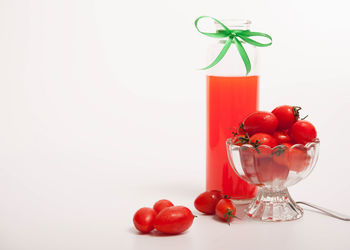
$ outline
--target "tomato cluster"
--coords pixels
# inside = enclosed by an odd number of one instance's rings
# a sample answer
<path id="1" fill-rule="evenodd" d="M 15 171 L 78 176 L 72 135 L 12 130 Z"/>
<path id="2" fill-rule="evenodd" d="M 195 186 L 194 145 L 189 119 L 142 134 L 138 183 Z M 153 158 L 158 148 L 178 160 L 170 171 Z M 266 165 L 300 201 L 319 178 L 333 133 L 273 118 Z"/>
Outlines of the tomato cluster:
<path id="1" fill-rule="evenodd" d="M 210 215 L 214 214 L 221 219 L 227 221 L 229 224 L 235 216 L 236 212 L 236 208 L 233 202 L 227 196 L 223 195 L 220 191 L 214 190 L 210 191 L 208 191 L 201 194 L 196 198 L 194 204 L 197 210 L 205 214 L 210 214 Z"/>
<path id="2" fill-rule="evenodd" d="M 243 168 L 247 177 L 256 177 L 261 183 L 270 182 L 276 179 L 284 180 L 288 178 L 289 171 L 302 172 L 309 164 L 310 158 L 306 150 L 302 145 L 313 141 L 317 138 L 317 133 L 315 127 L 311 123 L 300 118 L 299 112 L 302 108 L 294 106 L 283 105 L 276 108 L 271 112 L 258 111 L 248 115 L 233 133 L 233 140 L 236 145 L 251 144 L 254 148 L 246 148 L 240 151 L 241 160 Z M 299 145 L 293 146 L 296 144 L 303 144 Z"/>
<path id="3" fill-rule="evenodd" d="M 162 233 L 169 234 L 179 234 L 185 231 L 190 228 L 193 222 L 194 216 L 191 211 L 187 207 L 181 206 L 174 206 L 172 202 L 168 200 L 163 199 L 158 201 L 154 204 L 153 208 L 144 207 L 139 209 L 134 215 L 133 219 L 134 225 L 139 231 L 143 233 L 147 233 L 151 232 L 154 228 L 158 231 Z"/>

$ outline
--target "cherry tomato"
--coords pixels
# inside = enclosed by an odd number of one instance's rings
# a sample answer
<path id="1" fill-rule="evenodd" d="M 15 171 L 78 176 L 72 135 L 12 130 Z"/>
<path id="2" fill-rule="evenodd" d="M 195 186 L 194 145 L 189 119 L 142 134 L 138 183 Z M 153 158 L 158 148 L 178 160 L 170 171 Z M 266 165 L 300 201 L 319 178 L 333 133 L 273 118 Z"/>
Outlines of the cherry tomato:
<path id="1" fill-rule="evenodd" d="M 310 122 L 302 120 L 298 120 L 300 121 L 295 122 L 291 128 L 290 129 L 290 134 L 292 138 L 296 143 L 305 144 L 309 142 L 311 142 L 317 137 L 317 133 L 315 128 Z"/>
<path id="2" fill-rule="evenodd" d="M 223 197 L 222 193 L 221 192 L 216 190 L 211 190 L 213 191 L 208 191 L 201 194 L 195 199 L 194 204 L 195 208 L 199 211 L 206 214 L 215 214 L 215 208 L 217 204 Z"/>
<path id="3" fill-rule="evenodd" d="M 292 142 L 291 141 L 291 138 L 286 131 L 278 131 L 280 130 L 273 132 L 273 136 L 276 140 L 277 144 L 288 143 Z"/>
<path id="4" fill-rule="evenodd" d="M 266 183 L 271 182 L 277 179 L 284 180 L 288 177 L 289 171 L 288 167 L 285 165 L 277 163 L 273 160 L 274 155 L 275 157 L 276 148 L 273 149 L 269 147 L 265 146 L 260 146 L 259 148 L 258 146 L 259 152 L 255 152 L 255 168 L 257 172 L 257 177 L 260 183 Z"/>
<path id="5" fill-rule="evenodd" d="M 192 225 L 194 217 L 192 213 L 187 207 L 181 206 L 172 206 L 162 210 L 156 217 L 155 219 L 154 226 L 157 230 L 163 233 L 170 234 L 177 234 L 181 233 L 185 231 Z"/>
<path id="6" fill-rule="evenodd" d="M 172 202 L 168 200 L 164 199 L 158 201 L 154 204 L 153 208 L 157 214 L 162 210 L 167 207 L 169 207 L 174 206 Z"/>
<path id="7" fill-rule="evenodd" d="M 310 157 L 307 153 L 306 149 L 299 147 L 295 147 L 291 148 L 292 145 L 288 143 L 285 143 L 281 145 L 272 153 L 273 157 L 272 157 L 275 163 L 280 165 L 287 166 L 289 170 L 299 172 L 303 171 L 309 165 Z"/>
<path id="8" fill-rule="evenodd" d="M 274 137 L 273 138 L 270 134 L 262 133 L 257 133 L 250 137 L 250 142 L 253 146 L 257 147 L 261 145 L 266 145 L 272 148 L 278 145 L 277 144 L 277 143 Z"/>
<path id="9" fill-rule="evenodd" d="M 278 121 L 278 125 L 277 128 L 281 130 L 284 130 L 290 128 L 299 118 L 299 112 L 301 108 L 296 106 L 283 105 L 278 107 L 277 107 L 271 112 L 277 117 Z"/>
<path id="10" fill-rule="evenodd" d="M 243 123 L 245 132 L 247 132 L 250 136 L 256 133 L 267 133 L 272 134 L 276 129 L 278 124 L 278 120 L 276 116 L 273 113 L 261 111 L 258 111 L 251 114 L 246 117 Z"/>
<path id="11" fill-rule="evenodd" d="M 296 148 L 291 148 L 289 151 L 289 164 L 288 166 L 291 171 L 300 172 L 306 169 L 308 166 L 310 162 L 310 157 L 307 153 L 306 149 L 302 148 L 300 148 L 294 147 Z"/>
<path id="12" fill-rule="evenodd" d="M 153 230 L 154 228 L 154 220 L 155 222 L 156 213 L 152 208 L 144 207 L 140 209 L 134 214 L 133 221 L 133 222 L 136 228 L 137 229 L 141 232 L 143 233 L 147 233 Z"/>
<path id="13" fill-rule="evenodd" d="M 219 218 L 228 222 L 229 223 L 231 222 L 236 213 L 236 208 L 232 201 L 229 199 L 224 198 L 220 200 L 216 206 L 215 213 Z"/>
<path id="14" fill-rule="evenodd" d="M 286 180 L 289 174 L 289 169 L 286 165 L 282 165 L 274 163 L 273 164 L 273 180 L 279 179 L 280 180 Z"/>
<path id="15" fill-rule="evenodd" d="M 275 148 L 272 154 L 272 157 L 275 163 L 276 162 L 278 164 L 288 166 L 289 164 L 289 152 L 290 154 L 289 148 L 293 145 L 289 143 L 284 143 Z"/>
<path id="16" fill-rule="evenodd" d="M 271 154 L 272 154 L 272 148 L 265 146 L 259 146 L 256 150 L 255 154 L 254 155 L 254 161 L 256 173 L 258 179 L 260 183 L 264 183 L 273 181 L 273 170 Z"/>
<path id="17" fill-rule="evenodd" d="M 246 147 L 241 147 L 239 150 L 241 160 L 242 168 L 245 174 L 248 178 L 250 178 L 256 175 L 255 167 L 254 162 L 254 157 L 256 150 L 257 149 Z"/>
<path id="18" fill-rule="evenodd" d="M 249 139 L 247 135 L 242 134 L 238 134 L 233 137 L 233 141 L 235 145 L 242 146 L 244 144 L 249 143 Z"/>

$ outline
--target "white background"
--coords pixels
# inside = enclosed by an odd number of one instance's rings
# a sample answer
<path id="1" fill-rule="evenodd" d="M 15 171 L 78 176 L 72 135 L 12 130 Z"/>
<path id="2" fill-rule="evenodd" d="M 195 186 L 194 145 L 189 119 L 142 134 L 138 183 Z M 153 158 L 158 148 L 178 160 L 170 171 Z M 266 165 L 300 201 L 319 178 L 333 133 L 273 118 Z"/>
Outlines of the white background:
<path id="1" fill-rule="evenodd" d="M 182 235 L 170 237 L 138 235 L 132 226 L 132 215 L 139 207 L 150 206 L 158 199 L 167 198 L 179 205 L 185 205 L 194 210 L 193 199 L 204 190 L 205 170 L 205 73 L 196 69 L 205 66 L 205 51 L 212 39 L 201 35 L 195 30 L 193 22 L 199 15 L 209 15 L 219 18 L 247 18 L 253 21 L 252 30 L 266 32 L 273 37 L 273 46 L 261 49 L 261 69 L 260 108 L 267 111 L 280 104 L 300 105 L 318 130 L 321 141 L 321 154 L 314 172 L 304 181 L 291 188 L 290 192 L 295 199 L 309 201 L 350 215 L 349 188 L 349 127 L 350 89 L 349 60 L 350 56 L 349 7 L 345 1 L 184 1 L 119 1 L 12 1 L 1 0 L 0 5 L 0 250 L 25 249 L 35 250 L 62 249 L 244 249 L 285 248 L 349 249 L 349 222 L 341 222 L 307 210 L 303 218 L 296 222 L 271 224 L 242 221 L 228 226 L 209 217 L 200 216 L 189 231 Z"/>

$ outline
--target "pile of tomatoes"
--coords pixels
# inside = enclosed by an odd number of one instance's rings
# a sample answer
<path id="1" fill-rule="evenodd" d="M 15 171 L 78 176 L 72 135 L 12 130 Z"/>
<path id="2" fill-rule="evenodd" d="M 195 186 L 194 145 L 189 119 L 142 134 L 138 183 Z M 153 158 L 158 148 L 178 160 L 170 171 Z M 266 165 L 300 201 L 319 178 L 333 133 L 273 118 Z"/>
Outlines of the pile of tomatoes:
<path id="1" fill-rule="evenodd" d="M 243 169 L 247 177 L 257 178 L 260 183 L 271 182 L 276 179 L 284 180 L 288 177 L 289 171 L 301 172 L 306 169 L 310 162 L 310 158 L 304 145 L 315 140 L 317 136 L 317 132 L 314 126 L 309 122 L 300 118 L 299 112 L 302 108 L 294 106 L 283 105 L 276 108 L 271 112 L 258 111 L 248 115 L 233 133 L 233 140 L 235 144 L 240 146 L 246 144 L 250 144 L 254 148 L 246 148 L 240 151 L 241 160 Z M 296 144 L 302 145 L 292 146 Z"/>
<path id="2" fill-rule="evenodd" d="M 185 231 L 190 228 L 193 222 L 194 216 L 191 211 L 187 207 L 181 206 L 174 206 L 172 202 L 165 199 L 157 201 L 152 208 L 146 207 L 141 208 L 134 214 L 133 221 L 134 225 L 139 231 L 143 233 L 147 233 L 151 232 L 154 228 L 158 231 L 162 233 L 169 234 L 179 234 Z"/>
<path id="3" fill-rule="evenodd" d="M 227 221 L 230 225 L 230 223 L 235 216 L 236 212 L 236 208 L 233 202 L 227 196 L 222 194 L 221 192 L 216 190 L 211 190 L 213 191 L 207 191 L 199 195 L 195 200 L 194 205 L 197 210 L 205 214 L 213 215 L 215 214 L 219 219 Z"/>
<path id="4" fill-rule="evenodd" d="M 236 140 L 238 145 L 249 143 L 256 146 L 263 145 L 274 147 L 280 144 L 286 143 L 286 146 L 293 144 L 305 144 L 313 141 L 318 136 L 315 127 L 309 122 L 304 120 L 300 120 L 299 112 L 302 108 L 294 106 L 283 105 L 276 108 L 271 112 L 258 111 L 250 114 L 247 116 L 234 133 L 234 137 Z"/>
<path id="5" fill-rule="evenodd" d="M 287 179 L 290 171 L 301 172 L 309 165 L 310 158 L 304 145 L 315 140 L 317 136 L 316 129 L 311 123 L 300 118 L 299 112 L 301 107 L 284 105 L 276 108 L 271 112 L 258 111 L 248 115 L 233 133 L 233 141 L 236 145 L 241 146 L 248 143 L 254 147 L 240 147 L 240 154 L 242 166 L 245 173 L 248 178 L 254 178 L 259 181 L 255 184 L 271 182 L 277 179 L 282 180 Z M 172 234 L 179 234 L 190 228 L 195 217 L 187 207 L 181 206 L 174 206 L 172 202 L 164 199 L 156 202 L 152 208 L 144 207 L 140 209 L 134 214 L 133 221 L 136 228 L 143 233 L 148 233 L 155 229 L 161 233 Z M 230 223 L 235 216 L 236 212 L 236 208 L 233 202 L 226 196 L 219 191 L 214 190 L 201 193 L 195 200 L 194 205 L 197 210 L 205 214 L 215 215 L 219 218 Z"/>

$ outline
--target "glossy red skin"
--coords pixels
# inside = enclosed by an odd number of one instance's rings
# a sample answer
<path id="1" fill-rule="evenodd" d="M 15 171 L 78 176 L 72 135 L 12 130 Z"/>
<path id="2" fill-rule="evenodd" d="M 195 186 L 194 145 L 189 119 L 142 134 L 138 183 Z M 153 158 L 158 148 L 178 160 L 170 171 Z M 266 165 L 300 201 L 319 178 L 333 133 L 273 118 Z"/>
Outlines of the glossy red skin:
<path id="1" fill-rule="evenodd" d="M 208 191 L 201 194 L 195 199 L 194 204 L 195 208 L 199 211 L 206 214 L 215 214 L 215 209 L 217 204 L 223 197 L 222 193 L 221 192 L 216 190 L 211 190 L 213 191 Z"/>
<path id="2" fill-rule="evenodd" d="M 274 137 L 278 145 L 279 144 L 286 143 L 290 143 L 292 139 L 291 138 L 288 134 L 287 132 L 278 130 L 273 133 L 273 137 Z"/>
<path id="3" fill-rule="evenodd" d="M 221 219 L 225 221 L 226 221 L 229 219 L 230 222 L 233 218 L 232 217 L 228 218 L 225 218 L 225 214 L 228 212 L 228 208 L 231 211 L 233 216 L 236 214 L 236 208 L 232 201 L 229 199 L 224 198 L 220 200 L 217 205 L 215 211 L 216 216 L 217 216 Z"/>
<path id="4" fill-rule="evenodd" d="M 255 162 L 256 175 L 260 183 L 264 183 L 271 182 L 276 179 L 284 180 L 288 177 L 289 171 L 289 170 L 287 166 L 276 163 L 273 159 L 273 148 L 261 146 L 257 148 L 259 152 L 255 152 L 255 157 L 254 164 Z"/>
<path id="5" fill-rule="evenodd" d="M 307 153 L 306 149 L 292 148 L 289 151 L 289 157 L 290 163 L 289 161 L 288 167 L 291 171 L 300 172 L 304 170 L 308 167 L 310 161 L 310 157 Z"/>
<path id="6" fill-rule="evenodd" d="M 286 147 L 283 152 L 282 152 L 278 154 L 274 154 L 273 153 L 272 158 L 276 164 L 288 166 L 290 161 L 289 157 L 290 155 L 290 151 L 289 151 L 292 144 L 288 143 L 283 143 L 282 145 L 286 146 Z"/>
<path id="7" fill-rule="evenodd" d="M 269 182 L 273 180 L 273 171 L 272 158 L 270 157 L 272 153 L 272 148 L 269 147 L 259 146 L 254 154 L 255 160 L 254 159 L 256 173 L 257 177 L 261 184 L 262 183 Z"/>
<path id="8" fill-rule="evenodd" d="M 168 234 L 178 234 L 183 232 L 187 230 L 192 225 L 194 217 L 192 213 L 187 207 L 181 206 L 174 206 L 163 209 L 156 217 L 154 223 L 154 227 L 160 232 Z"/>
<path id="9" fill-rule="evenodd" d="M 144 207 L 142 208 L 141 208 L 135 213 L 133 218 L 133 222 L 136 228 L 137 229 L 141 232 L 143 233 L 147 233 L 153 230 L 154 228 L 154 222 L 156 217 L 156 213 L 152 208 Z"/>
<path id="10" fill-rule="evenodd" d="M 274 137 L 273 138 L 270 134 L 262 133 L 257 133 L 250 137 L 250 142 L 252 143 L 256 143 L 258 140 L 259 145 L 266 145 L 271 147 L 272 148 L 278 145 L 277 144 L 277 143 Z"/>
<path id="11" fill-rule="evenodd" d="M 256 149 L 246 147 L 248 148 L 241 148 L 240 151 L 240 155 L 242 167 L 245 174 L 248 178 L 250 178 L 256 175 L 256 171 L 254 167 L 255 157 L 254 157 L 256 150 Z"/>
<path id="12" fill-rule="evenodd" d="M 297 172 L 300 172 L 306 169 L 309 164 L 310 158 L 310 157 L 307 153 L 306 149 L 296 147 L 292 148 L 291 147 L 292 145 L 288 143 L 284 143 L 284 144 L 287 148 L 283 153 L 278 155 L 274 154 L 273 155 L 273 159 L 276 164 L 287 166 L 289 170 Z"/>
<path id="13" fill-rule="evenodd" d="M 282 130 L 284 130 L 290 128 L 298 119 L 299 118 L 294 115 L 293 106 L 286 105 L 282 105 L 274 109 L 272 112 L 277 118 L 278 120 L 278 124 L 277 129 Z"/>
<path id="14" fill-rule="evenodd" d="M 315 128 L 310 122 L 302 120 L 298 120 L 300 121 L 295 122 L 291 128 L 290 129 L 290 135 L 295 142 L 301 144 L 306 144 L 306 143 L 314 141 L 317 136 L 317 132 Z"/>
<path id="15" fill-rule="evenodd" d="M 153 208 L 157 214 L 162 210 L 168 207 L 174 206 L 172 202 L 168 200 L 164 199 L 157 201 L 153 206 Z"/>
<path id="16" fill-rule="evenodd" d="M 278 124 L 278 120 L 277 118 L 273 113 L 261 111 L 257 111 L 257 112 L 252 113 L 246 117 L 243 123 L 244 125 L 244 130 L 251 136 L 256 133 L 265 133 L 272 134 L 276 129 Z"/>
<path id="17" fill-rule="evenodd" d="M 243 144 L 239 138 L 241 137 L 246 138 L 247 138 L 245 134 L 238 134 L 234 136 L 233 139 L 234 144 L 238 146 L 242 146 Z"/>

